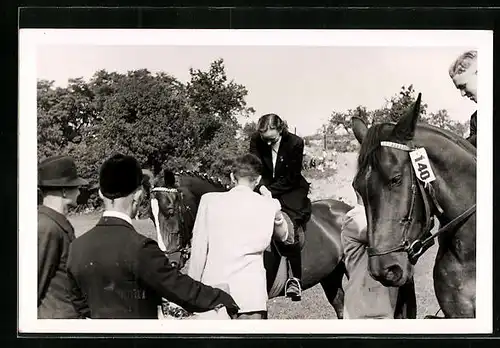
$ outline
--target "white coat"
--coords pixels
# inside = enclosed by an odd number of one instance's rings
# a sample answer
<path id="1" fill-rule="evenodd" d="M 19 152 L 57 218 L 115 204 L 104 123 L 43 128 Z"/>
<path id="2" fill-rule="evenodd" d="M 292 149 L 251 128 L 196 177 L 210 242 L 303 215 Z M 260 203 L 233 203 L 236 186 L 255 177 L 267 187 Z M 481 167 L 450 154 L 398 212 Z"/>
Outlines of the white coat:
<path id="1" fill-rule="evenodd" d="M 226 283 L 229 287 L 229 292 L 240 308 L 240 313 L 267 310 L 267 304 L 266 273 L 263 262 L 263 254 L 266 248 L 270 245 L 273 235 L 276 207 L 272 200 L 261 195 L 244 186 L 237 186 L 228 192 L 220 193 L 208 193 L 202 196 L 198 210 L 194 226 L 190 262 L 188 272 L 189 276 L 208 285 L 215 286 Z M 282 235 L 282 240 L 287 237 Z"/>

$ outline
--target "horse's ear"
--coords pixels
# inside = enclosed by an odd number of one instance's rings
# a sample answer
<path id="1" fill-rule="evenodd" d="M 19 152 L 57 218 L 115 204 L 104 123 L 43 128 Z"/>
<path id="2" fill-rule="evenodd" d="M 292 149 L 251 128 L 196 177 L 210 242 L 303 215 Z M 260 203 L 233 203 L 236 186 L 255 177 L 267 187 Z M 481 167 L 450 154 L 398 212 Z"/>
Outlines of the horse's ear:
<path id="1" fill-rule="evenodd" d="M 142 169 L 143 178 L 142 183 L 143 187 L 145 185 L 150 185 L 152 184 L 154 180 L 154 176 L 151 170 L 147 169 Z"/>
<path id="2" fill-rule="evenodd" d="M 417 99 L 414 104 L 412 109 L 410 111 L 403 115 L 394 128 L 393 133 L 398 139 L 405 140 L 410 140 L 413 138 L 416 126 L 418 120 L 420 115 L 421 97 L 421 93 L 419 93 Z"/>
<path id="3" fill-rule="evenodd" d="M 175 187 L 176 181 L 174 172 L 170 170 L 166 169 L 164 171 L 164 176 L 165 186 L 168 187 Z"/>
<path id="4" fill-rule="evenodd" d="M 355 116 L 353 116 L 351 120 L 352 129 L 355 136 L 359 143 L 361 144 L 365 138 L 368 131 L 368 128 L 364 121 L 360 118 Z"/>

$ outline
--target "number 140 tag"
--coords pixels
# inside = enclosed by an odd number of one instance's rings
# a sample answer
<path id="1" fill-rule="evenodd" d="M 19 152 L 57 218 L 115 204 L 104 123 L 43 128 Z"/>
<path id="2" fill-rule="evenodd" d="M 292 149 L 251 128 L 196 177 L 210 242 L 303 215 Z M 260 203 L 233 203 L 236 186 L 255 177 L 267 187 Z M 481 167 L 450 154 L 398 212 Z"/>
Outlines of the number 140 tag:
<path id="1" fill-rule="evenodd" d="M 425 148 L 419 148 L 409 153 L 411 160 L 412 164 L 418 179 L 425 183 L 430 183 L 436 179 L 429 161 Z"/>

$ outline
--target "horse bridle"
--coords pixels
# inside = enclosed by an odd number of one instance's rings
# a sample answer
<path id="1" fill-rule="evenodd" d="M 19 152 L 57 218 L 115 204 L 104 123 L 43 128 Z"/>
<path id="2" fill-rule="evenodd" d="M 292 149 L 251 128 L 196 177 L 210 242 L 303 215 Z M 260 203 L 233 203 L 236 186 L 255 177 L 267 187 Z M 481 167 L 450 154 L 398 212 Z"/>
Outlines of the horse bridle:
<path id="1" fill-rule="evenodd" d="M 158 186 L 151 189 L 150 193 L 159 192 L 163 192 L 172 193 L 176 195 L 176 201 L 178 200 L 179 203 L 175 205 L 174 210 L 175 208 L 174 216 L 177 215 L 179 220 L 179 230 L 180 238 L 179 249 L 173 252 L 169 253 L 170 255 L 180 252 L 180 259 L 186 262 L 189 258 L 189 254 L 188 241 L 185 240 L 187 227 L 185 221 L 184 214 L 190 211 L 190 209 L 184 202 L 184 195 L 181 191 L 176 188 Z"/>
<path id="2" fill-rule="evenodd" d="M 430 232 L 433 226 L 432 219 L 434 215 L 441 216 L 444 212 L 436 197 L 434 189 L 430 181 L 423 184 L 418 178 L 412 165 L 410 165 L 412 182 L 411 187 L 412 196 L 408 213 L 406 217 L 401 220 L 403 226 L 403 240 L 401 244 L 383 251 L 380 251 L 372 247 L 367 247 L 368 257 L 380 256 L 395 252 L 407 252 L 410 261 L 413 266 L 417 262 L 419 257 L 434 244 L 434 239 L 447 232 L 455 229 L 476 211 L 476 203 L 433 234 Z M 426 222 L 420 235 L 413 242 L 409 240 L 408 232 L 413 220 L 413 215 L 415 204 L 417 197 L 417 185 L 421 193 L 425 209 Z M 380 145 L 408 152 L 414 151 L 416 149 L 404 144 L 382 141 Z M 431 205 L 430 200 L 437 211 L 437 213 L 431 211 Z M 422 241 L 425 236 L 427 237 Z"/>

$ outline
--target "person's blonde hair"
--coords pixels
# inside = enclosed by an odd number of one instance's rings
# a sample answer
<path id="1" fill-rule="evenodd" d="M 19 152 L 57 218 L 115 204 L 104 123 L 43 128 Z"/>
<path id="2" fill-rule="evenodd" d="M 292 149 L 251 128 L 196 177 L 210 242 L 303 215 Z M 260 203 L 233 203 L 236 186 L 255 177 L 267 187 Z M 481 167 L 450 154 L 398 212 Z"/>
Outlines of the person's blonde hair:
<path id="1" fill-rule="evenodd" d="M 455 75 L 460 74 L 467 70 L 477 58 L 477 51 L 475 50 L 471 50 L 463 53 L 453 62 L 449 68 L 449 74 L 452 79 Z"/>

